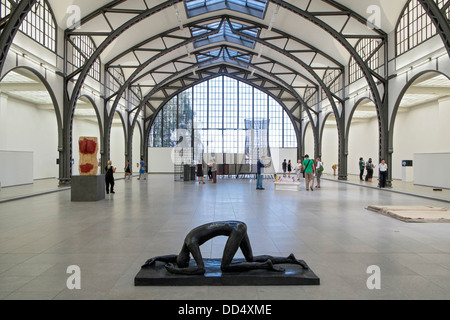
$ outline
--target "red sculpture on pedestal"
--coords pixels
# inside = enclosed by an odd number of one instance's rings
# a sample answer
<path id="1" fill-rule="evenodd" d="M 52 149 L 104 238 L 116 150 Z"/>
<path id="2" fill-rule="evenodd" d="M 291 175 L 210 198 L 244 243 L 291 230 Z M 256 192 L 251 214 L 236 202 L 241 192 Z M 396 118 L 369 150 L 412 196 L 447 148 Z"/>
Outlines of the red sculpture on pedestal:
<path id="1" fill-rule="evenodd" d="M 85 137 L 81 137 L 79 140 L 79 151 L 80 155 L 79 166 L 80 175 L 97 175 L 98 169 L 98 162 L 97 158 L 98 148 L 98 142 L 97 138 Z"/>

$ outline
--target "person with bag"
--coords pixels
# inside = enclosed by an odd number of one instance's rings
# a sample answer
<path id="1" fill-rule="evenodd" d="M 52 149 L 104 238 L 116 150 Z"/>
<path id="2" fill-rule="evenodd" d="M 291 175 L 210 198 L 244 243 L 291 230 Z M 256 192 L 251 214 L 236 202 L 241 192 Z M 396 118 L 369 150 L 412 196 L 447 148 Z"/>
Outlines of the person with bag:
<path id="1" fill-rule="evenodd" d="M 373 170 L 375 167 L 375 166 L 372 162 L 372 158 L 369 158 L 368 162 L 366 163 L 366 167 L 367 173 L 365 179 L 365 181 L 370 182 L 372 182 L 373 174 Z"/>
<path id="2" fill-rule="evenodd" d="M 306 191 L 310 191 L 309 190 L 310 187 L 312 192 L 313 191 L 314 179 L 314 174 L 316 170 L 315 165 L 313 160 L 309 159 L 309 155 L 305 155 L 305 159 L 303 162 L 303 169 L 305 176 L 305 181 Z"/>
<path id="3" fill-rule="evenodd" d="M 317 180 L 316 188 L 320 188 L 320 179 L 322 174 L 324 170 L 323 163 L 322 163 L 320 158 L 317 158 L 316 161 L 316 182 Z"/>

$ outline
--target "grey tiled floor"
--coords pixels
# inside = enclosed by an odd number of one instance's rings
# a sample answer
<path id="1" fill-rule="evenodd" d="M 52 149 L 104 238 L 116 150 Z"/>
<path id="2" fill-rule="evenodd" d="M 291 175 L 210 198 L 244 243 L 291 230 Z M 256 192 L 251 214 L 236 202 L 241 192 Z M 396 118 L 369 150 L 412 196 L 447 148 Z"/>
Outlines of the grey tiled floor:
<path id="1" fill-rule="evenodd" d="M 423 204 L 450 207 L 449 203 L 331 181 L 323 180 L 321 189 L 308 192 L 274 191 L 270 181 L 264 181 L 266 191 L 256 191 L 253 180 L 220 180 L 217 185 L 173 182 L 172 176 L 157 175 L 150 177 L 148 181 L 117 181 L 115 194 L 98 203 L 71 203 L 68 190 L 0 204 L 0 299 L 258 299 L 450 299 L 450 223 L 409 224 L 365 210 L 367 206 L 373 204 L 415 205 Z M 189 230 L 203 223 L 228 219 L 242 220 L 247 223 L 254 254 L 286 255 L 292 252 L 300 259 L 304 259 L 321 279 L 321 286 L 229 287 L 134 287 L 133 280 L 144 261 L 152 256 L 177 253 L 186 234 Z M 202 248 L 204 257 L 220 258 L 226 238 L 221 237 L 206 243 Z M 81 268 L 81 290 L 69 290 L 65 284 L 68 278 L 67 267 L 75 264 Z M 368 278 L 367 267 L 377 265 L 381 270 L 381 290 L 369 290 L 365 284 Z"/>

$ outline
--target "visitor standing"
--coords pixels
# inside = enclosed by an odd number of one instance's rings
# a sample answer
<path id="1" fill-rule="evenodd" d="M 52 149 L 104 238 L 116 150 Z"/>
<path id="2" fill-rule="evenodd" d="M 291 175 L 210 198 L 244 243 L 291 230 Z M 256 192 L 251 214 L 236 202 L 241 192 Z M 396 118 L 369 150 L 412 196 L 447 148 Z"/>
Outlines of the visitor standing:
<path id="1" fill-rule="evenodd" d="M 208 165 L 208 179 L 210 182 L 213 178 L 212 171 L 212 166 L 213 160 L 211 159 L 210 163 Z"/>
<path id="2" fill-rule="evenodd" d="M 388 166 L 385 161 L 385 159 L 382 159 L 381 163 L 379 165 L 379 169 L 380 183 L 379 187 L 381 188 L 385 188 L 386 187 L 387 175 L 388 171 Z"/>
<path id="3" fill-rule="evenodd" d="M 204 179 L 203 165 L 202 160 L 199 160 L 199 161 L 196 168 L 197 175 L 199 184 L 201 184 L 202 181 L 204 185 L 205 184 Z"/>
<path id="4" fill-rule="evenodd" d="M 114 178 L 114 174 L 116 170 L 116 168 L 112 166 L 112 161 L 108 161 L 108 163 L 106 167 L 105 168 L 106 172 L 105 174 L 106 192 L 108 195 L 111 191 L 112 194 L 115 194 L 114 189 L 115 182 Z"/>
<path id="5" fill-rule="evenodd" d="M 128 176 L 128 180 L 131 180 L 131 170 L 128 158 L 126 161 L 125 169 L 124 167 L 125 171 L 125 176 L 124 178 L 126 181 Z"/>
<path id="6" fill-rule="evenodd" d="M 145 181 L 146 179 L 146 171 L 145 162 L 142 156 L 141 159 L 141 160 L 139 164 L 138 165 L 140 169 L 139 172 L 139 176 L 138 180 L 140 180 L 142 175 L 143 176 Z"/>
<path id="7" fill-rule="evenodd" d="M 256 189 L 259 190 L 264 190 L 263 184 L 263 180 L 262 169 L 265 168 L 265 164 L 264 163 L 265 158 L 264 156 L 260 158 L 257 163 L 257 185 Z"/>
<path id="8" fill-rule="evenodd" d="M 283 175 L 285 178 L 286 174 L 287 168 L 287 163 L 285 158 L 282 164 Z"/>
<path id="9" fill-rule="evenodd" d="M 360 175 L 360 179 L 361 181 L 365 180 L 363 178 L 365 168 L 365 164 L 363 158 L 364 157 L 360 157 L 359 161 Z"/>
<path id="10" fill-rule="evenodd" d="M 217 168 L 215 160 L 213 158 L 212 162 L 211 171 L 212 175 L 213 183 L 217 183 Z"/>
<path id="11" fill-rule="evenodd" d="M 375 166 L 372 162 L 372 158 L 369 158 L 369 159 L 366 164 L 366 172 L 367 170 L 365 181 L 372 182 L 373 174 L 373 170 L 375 167 Z"/>
<path id="12" fill-rule="evenodd" d="M 298 160 L 298 162 L 295 169 L 296 169 L 297 181 L 300 181 L 300 176 L 302 173 L 302 164 L 301 160 Z"/>
<path id="13" fill-rule="evenodd" d="M 320 158 L 317 158 L 316 161 L 316 165 L 315 163 L 316 169 L 316 188 L 320 188 L 320 179 L 322 174 L 324 170 L 324 167 L 322 162 Z"/>
<path id="14" fill-rule="evenodd" d="M 312 192 L 313 191 L 314 179 L 315 168 L 314 161 L 310 159 L 309 160 L 309 155 L 305 155 L 305 159 L 303 162 L 303 170 L 305 174 L 305 181 L 306 191 L 310 191 L 309 190 L 310 187 Z"/>
<path id="15" fill-rule="evenodd" d="M 288 161 L 287 169 L 288 173 L 288 177 L 290 178 L 290 175 L 292 171 L 292 167 L 291 160 Z"/>

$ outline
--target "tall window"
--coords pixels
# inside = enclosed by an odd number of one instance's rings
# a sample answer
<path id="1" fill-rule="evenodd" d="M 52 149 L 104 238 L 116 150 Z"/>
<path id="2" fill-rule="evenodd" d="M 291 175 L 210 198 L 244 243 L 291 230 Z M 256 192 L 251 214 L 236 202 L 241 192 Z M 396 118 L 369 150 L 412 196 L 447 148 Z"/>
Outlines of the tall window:
<path id="1" fill-rule="evenodd" d="M 274 99 L 263 92 L 249 85 L 226 76 L 221 76 L 199 84 L 175 97 L 166 104 L 156 117 L 150 132 L 149 147 L 174 147 L 177 143 L 176 129 L 192 129 L 192 133 L 203 145 L 205 153 L 244 153 L 247 131 L 252 129 L 254 122 L 269 121 L 269 146 L 273 148 L 297 148 L 297 142 L 296 131 L 290 118 L 279 103 Z M 182 119 L 184 119 L 182 124 L 178 119 Z"/>
<path id="2" fill-rule="evenodd" d="M 357 52 L 366 63 L 368 67 L 372 70 L 377 71 L 381 67 L 380 62 L 380 44 L 381 40 L 373 39 L 361 39 L 357 44 L 355 48 Z M 363 78 L 364 74 L 354 58 L 352 57 L 349 64 L 349 77 L 350 83 L 352 83 L 362 78 Z"/>
<path id="3" fill-rule="evenodd" d="M 45 0 L 38 0 L 34 6 L 27 15 L 20 27 L 20 31 L 50 50 L 54 52 L 56 51 L 56 25 L 53 14 L 49 6 Z M 11 0 L 0 0 L 0 18 L 4 18 L 11 13 L 11 5 Z M 13 2 L 17 3 L 19 1 L 15 0 Z"/>
<path id="4" fill-rule="evenodd" d="M 71 38 L 73 43 L 73 65 L 77 68 L 81 68 L 93 53 L 96 49 L 95 44 L 89 36 L 76 36 Z M 89 71 L 89 75 L 96 80 L 100 82 L 100 72 L 101 66 L 100 61 L 101 60 L 97 59 Z"/>
<path id="5" fill-rule="evenodd" d="M 430 38 L 437 34 L 436 29 L 432 21 L 418 0 L 410 0 L 398 23 L 396 30 L 396 41 L 397 45 L 396 47 L 397 55 L 400 55 L 415 47 Z M 435 0 L 439 8 L 443 8 L 445 4 L 448 0 Z M 447 8 L 446 13 L 447 18 L 450 18 L 450 8 Z"/>

